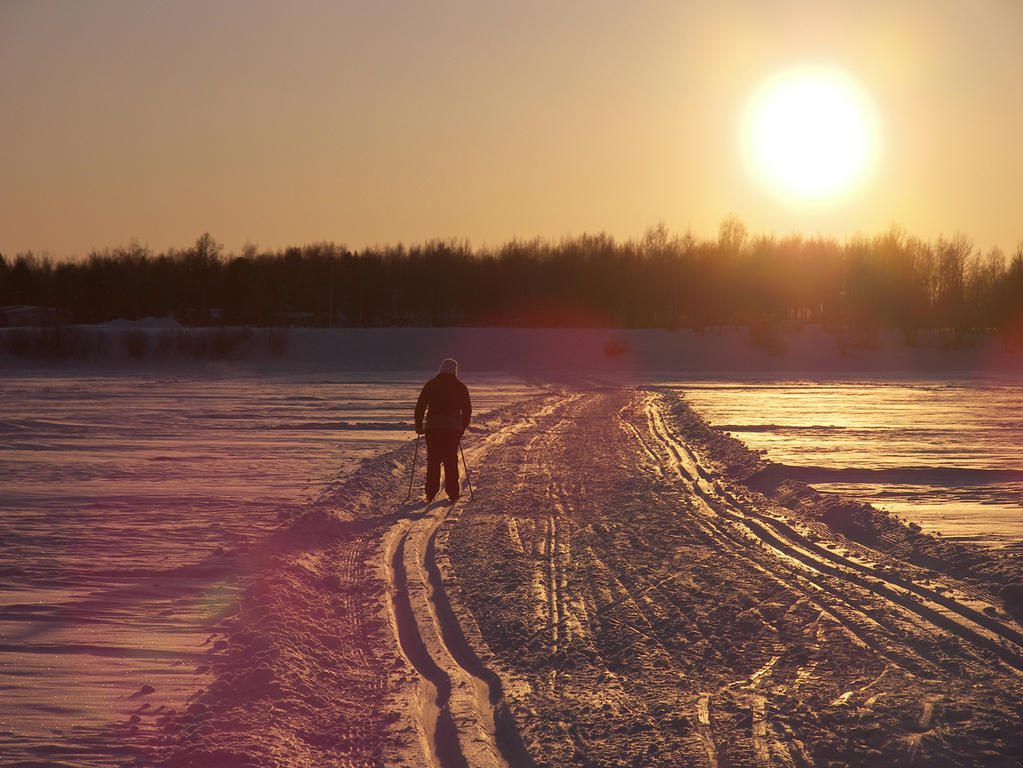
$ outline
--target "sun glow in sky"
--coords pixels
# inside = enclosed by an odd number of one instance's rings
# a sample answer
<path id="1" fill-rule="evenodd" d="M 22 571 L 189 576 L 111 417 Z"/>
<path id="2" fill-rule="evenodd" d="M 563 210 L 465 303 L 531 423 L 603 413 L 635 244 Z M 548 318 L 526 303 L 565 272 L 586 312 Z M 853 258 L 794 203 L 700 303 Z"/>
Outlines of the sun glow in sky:
<path id="1" fill-rule="evenodd" d="M 808 68 L 783 73 L 769 80 L 753 100 L 743 127 L 750 161 L 768 188 L 790 196 L 800 203 L 829 202 L 834 196 L 849 192 L 873 170 L 879 139 L 872 106 L 854 83 L 840 73 L 817 68 Z"/>
<path id="2" fill-rule="evenodd" d="M 721 0 L 560 2 L 487 0 L 294 0 L 0 0 L 0 252 L 8 258 L 27 250 L 71 257 L 137 240 L 157 251 L 187 247 L 205 230 L 236 253 L 248 242 L 263 250 L 327 240 L 350 247 L 465 237 L 475 246 L 604 231 L 620 239 L 635 238 L 660 221 L 673 231 L 714 238 L 719 222 L 734 213 L 754 232 L 845 237 L 882 232 L 894 223 L 925 239 L 964 232 L 983 250 L 995 244 L 1010 252 L 1023 236 L 1023 44 L 1023 4 L 1016 0 Z M 786 81 L 786 72 L 830 72 L 827 80 Z"/>

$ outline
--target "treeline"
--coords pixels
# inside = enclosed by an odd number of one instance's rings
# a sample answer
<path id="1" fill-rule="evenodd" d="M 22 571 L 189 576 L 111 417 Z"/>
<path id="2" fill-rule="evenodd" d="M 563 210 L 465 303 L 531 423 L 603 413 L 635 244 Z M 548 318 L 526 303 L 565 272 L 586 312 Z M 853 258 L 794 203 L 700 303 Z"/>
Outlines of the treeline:
<path id="1" fill-rule="evenodd" d="M 640 240 L 618 241 L 605 233 L 550 240 L 513 241 L 495 249 L 475 249 L 460 241 L 434 241 L 410 247 L 400 245 L 352 250 L 329 242 L 268 253 L 247 246 L 241 254 L 230 255 L 207 233 L 189 249 L 156 254 L 137 244 L 90 253 L 85 260 L 57 262 L 28 253 L 10 259 L 0 256 L 0 305 L 40 305 L 70 310 L 77 323 L 171 315 L 187 325 L 444 326 L 580 326 L 701 328 L 708 325 L 813 323 L 874 328 L 1008 329 L 1023 321 L 1023 244 L 1010 256 L 996 249 L 981 253 L 965 236 L 924 241 L 895 227 L 875 237 L 858 236 L 844 242 L 822 237 L 751 235 L 741 221 L 732 217 L 722 222 L 716 240 L 671 233 L 662 225 L 650 229 Z"/>

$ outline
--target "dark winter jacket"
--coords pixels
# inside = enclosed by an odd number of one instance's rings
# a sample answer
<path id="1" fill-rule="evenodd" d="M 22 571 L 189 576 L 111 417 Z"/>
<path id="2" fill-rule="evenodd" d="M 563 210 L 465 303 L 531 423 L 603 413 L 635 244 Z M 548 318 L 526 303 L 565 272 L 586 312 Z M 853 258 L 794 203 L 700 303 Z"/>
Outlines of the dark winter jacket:
<path id="1" fill-rule="evenodd" d="M 417 433 L 423 431 L 425 414 L 425 430 L 446 429 L 463 433 L 470 421 L 472 409 L 467 387 L 455 375 L 448 373 L 439 373 L 424 385 L 416 405 L 414 415 Z"/>

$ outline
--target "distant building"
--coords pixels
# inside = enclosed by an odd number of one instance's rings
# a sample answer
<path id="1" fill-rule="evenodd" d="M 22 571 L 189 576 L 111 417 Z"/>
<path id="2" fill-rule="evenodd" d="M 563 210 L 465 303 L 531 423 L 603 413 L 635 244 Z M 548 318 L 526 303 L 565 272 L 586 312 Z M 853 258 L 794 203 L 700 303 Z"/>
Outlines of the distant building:
<path id="1" fill-rule="evenodd" d="M 0 327 L 57 327 L 71 323 L 72 315 L 70 311 L 55 308 L 24 305 L 12 305 L 10 306 L 0 307 Z"/>

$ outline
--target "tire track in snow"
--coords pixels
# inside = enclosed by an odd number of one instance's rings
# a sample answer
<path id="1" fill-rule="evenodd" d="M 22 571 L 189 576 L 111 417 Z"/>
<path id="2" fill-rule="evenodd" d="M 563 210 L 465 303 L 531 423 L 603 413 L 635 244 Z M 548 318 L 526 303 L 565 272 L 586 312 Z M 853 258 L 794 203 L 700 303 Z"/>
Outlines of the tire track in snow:
<path id="1" fill-rule="evenodd" d="M 697 719 L 697 728 L 700 738 L 705 750 L 710 768 L 718 768 L 719 764 L 718 757 L 718 748 L 713 737 L 709 707 L 711 694 L 705 692 L 699 696 L 696 709 Z"/>
<path id="2" fill-rule="evenodd" d="M 650 432 L 655 442 L 669 458 L 669 462 L 705 514 L 695 514 L 691 522 L 700 530 L 706 543 L 722 553 L 743 560 L 754 569 L 788 589 L 793 589 L 798 584 L 805 584 L 810 593 L 799 599 L 819 611 L 818 619 L 825 615 L 851 635 L 854 640 L 890 660 L 890 652 L 863 627 L 858 624 L 858 618 L 870 619 L 840 594 L 830 590 L 795 563 L 783 561 L 784 567 L 767 568 L 749 549 L 749 539 L 730 529 L 707 499 L 712 475 L 700 466 L 684 444 L 670 433 L 651 397 L 645 404 Z M 798 755 L 803 764 L 807 763 L 805 751 L 789 731 L 780 739 L 769 726 L 767 700 L 762 694 L 734 689 L 750 688 L 769 673 L 774 664 L 770 661 L 750 677 L 724 686 L 719 693 L 729 689 L 747 699 L 750 712 L 750 734 L 753 763 L 759 768 L 794 766 L 793 755 Z M 710 712 L 712 693 L 701 694 L 697 704 L 697 730 L 711 767 L 730 763 L 730 758 L 714 740 Z M 822 589 L 826 592 L 811 599 L 809 595 Z M 909 666 L 917 666 L 917 659 L 907 659 Z M 780 575 L 787 570 L 788 580 Z"/>
<path id="3" fill-rule="evenodd" d="M 694 526 L 693 530 L 709 546 L 723 555 L 740 559 L 753 569 L 787 589 L 792 589 L 799 584 L 817 599 L 807 598 L 807 603 L 844 630 L 854 642 L 873 651 L 895 665 L 908 671 L 928 665 L 925 661 L 913 655 L 907 658 L 896 658 L 883 641 L 872 637 L 877 631 L 886 631 L 873 618 L 851 604 L 845 595 L 821 578 L 821 574 L 791 558 L 770 557 L 771 563 L 764 563 L 750 547 L 753 538 L 734 531 L 708 502 L 704 490 L 695 479 L 701 476 L 699 468 L 689 459 L 683 444 L 675 444 L 651 398 L 644 404 L 651 435 L 664 451 L 687 490 L 687 495 L 697 503 L 705 514 L 695 514 L 686 520 Z M 890 638 L 895 636 L 892 632 L 887 632 Z"/>
<path id="4" fill-rule="evenodd" d="M 887 574 L 841 556 L 802 537 L 790 525 L 758 512 L 749 504 L 742 501 L 702 466 L 684 441 L 672 434 L 652 398 L 648 398 L 646 406 L 652 433 L 672 459 L 682 480 L 691 486 L 695 494 L 709 511 L 734 524 L 788 561 L 796 563 L 811 572 L 836 578 L 842 583 L 864 589 L 922 620 L 997 656 L 1017 672 L 1023 672 L 1023 635 L 967 606 L 913 582 L 890 578 Z M 833 590 L 817 577 L 815 582 L 826 589 Z M 862 614 L 872 623 L 878 623 L 873 618 Z M 714 525 L 723 534 L 723 527 Z"/>
<path id="5" fill-rule="evenodd" d="M 546 578 L 548 609 L 548 627 L 550 632 L 553 651 L 558 653 L 562 619 L 560 610 L 559 583 L 556 560 L 557 534 L 555 517 L 551 516 L 546 521 L 545 537 L 544 541 Z"/>
<path id="6" fill-rule="evenodd" d="M 571 420 L 562 414 L 580 400 L 579 396 L 564 399 L 559 408 L 543 414 L 549 419 L 558 419 L 555 423 L 547 425 L 529 441 L 523 453 L 522 466 L 535 467 L 533 478 L 520 478 L 520 486 L 527 483 L 545 485 L 547 490 L 541 516 L 536 522 L 540 535 L 537 545 L 540 573 L 536 583 L 538 595 L 543 603 L 542 614 L 546 614 L 545 627 L 541 630 L 549 643 L 549 652 L 556 654 L 563 651 L 572 638 L 572 624 L 578 624 L 578 619 L 572 615 L 568 605 L 569 598 L 567 581 L 569 553 L 569 540 L 571 528 L 563 501 L 563 494 L 556 480 L 551 473 L 551 450 L 568 428 Z M 556 681 L 556 672 L 551 680 L 552 686 Z"/>

